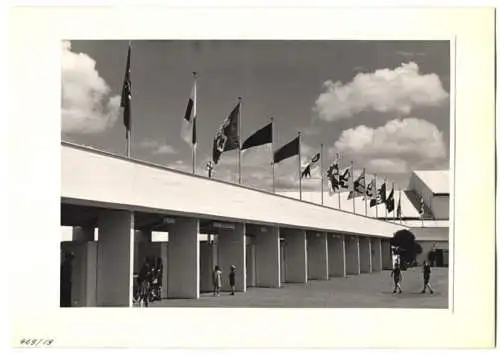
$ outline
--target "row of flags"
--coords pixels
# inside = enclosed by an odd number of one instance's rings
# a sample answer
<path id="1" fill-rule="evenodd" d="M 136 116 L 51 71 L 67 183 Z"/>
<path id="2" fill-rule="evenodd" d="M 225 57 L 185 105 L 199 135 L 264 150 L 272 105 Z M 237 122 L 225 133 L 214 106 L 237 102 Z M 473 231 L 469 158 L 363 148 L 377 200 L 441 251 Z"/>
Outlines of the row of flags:
<path id="1" fill-rule="evenodd" d="M 321 166 L 321 187 L 323 193 L 323 178 L 327 179 L 330 196 L 335 193 L 339 193 L 339 209 L 340 207 L 340 194 L 342 190 L 349 191 L 348 200 L 353 200 L 354 207 L 354 197 L 363 197 L 367 211 L 368 200 L 370 208 L 383 204 L 389 214 L 395 210 L 394 183 L 389 195 L 386 181 L 378 188 L 375 174 L 367 185 L 365 168 L 355 180 L 353 162 L 349 166 L 341 167 L 341 156 L 337 152 L 336 157 L 325 172 Z M 212 158 L 207 164 L 208 175 L 211 177 L 224 152 L 239 150 L 238 161 L 239 178 L 241 184 L 241 152 L 251 148 L 273 143 L 273 120 L 256 131 L 240 144 L 241 98 L 238 98 L 238 102 L 216 131 L 213 141 Z M 300 131 L 296 137 L 273 152 L 272 160 L 273 172 L 273 191 L 274 189 L 274 165 L 293 156 L 299 156 L 299 182 L 300 196 L 302 197 L 301 179 L 311 178 L 311 170 L 321 163 L 322 151 L 313 155 L 303 169 L 301 165 L 301 138 Z M 193 173 L 195 173 L 195 168 L 197 141 L 196 123 L 197 119 L 197 74 L 193 71 L 193 84 L 182 122 L 181 135 L 182 139 L 192 147 L 193 159 Z M 131 44 L 129 42 L 124 80 L 122 89 L 120 106 L 123 110 L 123 122 L 126 129 L 127 147 L 127 155 L 130 156 L 131 106 L 132 95 L 131 84 Z M 401 191 L 396 208 L 397 218 L 401 219 Z M 421 197 L 419 212 L 422 219 L 424 214 L 424 203 Z"/>

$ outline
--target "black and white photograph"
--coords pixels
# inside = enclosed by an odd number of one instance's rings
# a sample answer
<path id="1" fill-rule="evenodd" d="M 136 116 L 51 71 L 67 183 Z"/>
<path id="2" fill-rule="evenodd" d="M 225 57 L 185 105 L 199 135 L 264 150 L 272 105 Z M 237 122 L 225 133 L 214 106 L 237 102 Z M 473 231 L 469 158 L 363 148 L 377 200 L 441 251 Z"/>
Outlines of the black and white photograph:
<path id="1" fill-rule="evenodd" d="M 62 158 L 60 307 L 232 307 L 449 308 L 450 112 L 450 41 L 331 41 L 179 40 L 99 41 L 63 40 L 62 45 Z"/>
<path id="2" fill-rule="evenodd" d="M 8 117 L 7 214 L 8 299 L 11 328 L 10 340 L 13 348 L 198 349 L 324 349 L 489 348 L 495 345 L 495 111 L 495 11 L 487 8 L 375 8 L 211 6 L 131 6 L 17 7 L 10 12 Z"/>

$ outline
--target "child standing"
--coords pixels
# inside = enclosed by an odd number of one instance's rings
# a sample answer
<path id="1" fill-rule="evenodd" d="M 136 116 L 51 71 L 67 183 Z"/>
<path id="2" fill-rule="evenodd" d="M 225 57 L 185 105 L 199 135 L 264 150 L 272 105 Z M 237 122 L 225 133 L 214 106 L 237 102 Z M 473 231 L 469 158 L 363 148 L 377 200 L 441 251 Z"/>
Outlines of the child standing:
<path id="1" fill-rule="evenodd" d="M 396 293 L 397 290 L 399 290 L 398 294 L 402 292 L 400 285 L 402 280 L 402 275 L 399 263 L 396 263 L 393 270 L 392 269 L 391 275 L 394 279 L 394 289 L 392 293 Z"/>
<path id="2" fill-rule="evenodd" d="M 235 295 L 235 272 L 236 268 L 233 264 L 231 267 L 231 270 L 229 276 L 229 281 L 231 289 L 231 295 Z"/>
<path id="3" fill-rule="evenodd" d="M 222 272 L 219 266 L 217 265 L 214 270 L 213 275 L 214 297 L 215 296 L 220 296 Z"/>
<path id="4" fill-rule="evenodd" d="M 424 261 L 423 269 L 424 283 L 424 287 L 421 293 L 425 293 L 427 288 L 428 288 L 431 294 L 435 293 L 434 292 L 429 282 L 430 278 L 431 270 L 430 264 L 426 261 Z"/>

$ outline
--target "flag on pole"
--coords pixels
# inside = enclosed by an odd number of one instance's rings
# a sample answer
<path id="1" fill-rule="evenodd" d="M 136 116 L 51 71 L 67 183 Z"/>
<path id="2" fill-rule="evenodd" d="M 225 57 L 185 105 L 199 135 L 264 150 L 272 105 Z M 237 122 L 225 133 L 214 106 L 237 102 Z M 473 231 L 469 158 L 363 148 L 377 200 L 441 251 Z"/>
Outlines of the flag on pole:
<path id="1" fill-rule="evenodd" d="M 314 155 L 311 160 L 306 166 L 304 170 L 303 170 L 301 174 L 301 178 L 310 178 L 311 176 L 311 169 L 317 164 L 320 159 L 320 153 L 318 153 Z"/>
<path id="2" fill-rule="evenodd" d="M 376 197 L 371 199 L 370 202 L 370 208 L 379 204 L 386 203 L 386 183 L 384 182 L 378 190 Z"/>
<path id="3" fill-rule="evenodd" d="M 239 148 L 239 141 L 238 128 L 240 109 L 240 103 L 238 103 L 227 118 L 224 121 L 216 133 L 213 144 L 213 160 L 214 164 L 217 164 L 219 160 L 222 153 L 228 151 L 233 150 Z"/>
<path id="4" fill-rule="evenodd" d="M 288 143 L 284 145 L 280 148 L 274 152 L 274 163 L 278 163 L 288 158 L 299 154 L 300 146 L 300 136 L 298 136 Z"/>
<path id="5" fill-rule="evenodd" d="M 399 195 L 398 203 L 396 211 L 397 217 L 399 219 L 401 219 L 401 195 Z"/>
<path id="6" fill-rule="evenodd" d="M 197 144 L 196 129 L 197 108 L 196 101 L 197 90 L 196 85 L 196 77 L 195 77 L 193 85 L 183 120 L 181 134 L 182 139 L 188 144 L 192 146 L 194 150 Z"/>
<path id="7" fill-rule="evenodd" d="M 120 106 L 123 110 L 123 122 L 127 132 L 127 138 L 129 132 L 131 128 L 131 101 L 132 97 L 131 90 L 131 77 L 130 72 L 131 72 L 130 68 L 131 56 L 131 46 L 129 42 L 126 66 L 126 70 L 123 83 L 121 97 L 121 101 Z"/>
<path id="8" fill-rule="evenodd" d="M 365 171 L 363 170 L 362 174 L 353 182 L 353 186 L 348 196 L 348 200 L 359 196 L 363 196 L 365 193 L 366 184 L 365 183 Z"/>
<path id="9" fill-rule="evenodd" d="M 387 198 L 386 203 L 385 201 L 387 212 L 389 213 L 393 211 L 394 209 L 395 202 L 394 199 L 394 187 L 393 187 Z"/>
<path id="10" fill-rule="evenodd" d="M 338 191 L 340 187 L 339 185 L 339 181 L 338 177 L 339 173 L 339 157 L 337 153 L 337 156 L 333 163 L 330 166 L 326 172 L 326 175 L 328 180 L 329 194 L 333 195 L 334 192 Z"/>
<path id="11" fill-rule="evenodd" d="M 369 200 L 376 198 L 377 194 L 376 185 L 376 181 L 375 176 L 370 182 L 367 187 L 366 190 L 366 195 L 365 199 L 371 199 Z"/>
<path id="12" fill-rule="evenodd" d="M 350 188 L 351 170 L 351 166 L 349 166 L 340 171 L 339 175 L 339 187 L 341 188 L 348 189 Z"/>
<path id="13" fill-rule="evenodd" d="M 258 130 L 246 139 L 243 143 L 241 149 L 242 151 L 250 148 L 260 146 L 265 144 L 272 143 L 272 127 L 273 123 L 272 122 Z"/>
<path id="14" fill-rule="evenodd" d="M 419 213 L 421 218 L 423 218 L 425 210 L 424 208 L 425 204 L 424 206 L 424 200 L 422 196 L 420 199 L 420 206 Z"/>

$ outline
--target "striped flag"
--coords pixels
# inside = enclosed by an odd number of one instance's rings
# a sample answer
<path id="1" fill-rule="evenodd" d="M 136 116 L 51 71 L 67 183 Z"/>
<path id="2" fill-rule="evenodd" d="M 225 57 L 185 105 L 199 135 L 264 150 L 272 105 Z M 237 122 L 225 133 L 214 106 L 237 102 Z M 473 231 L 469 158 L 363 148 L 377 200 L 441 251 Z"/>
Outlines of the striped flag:
<path id="1" fill-rule="evenodd" d="M 197 144 L 196 127 L 197 108 L 196 107 L 196 77 L 195 77 L 190 97 L 189 98 L 182 125 L 181 136 L 184 141 L 190 145 L 195 149 Z"/>

